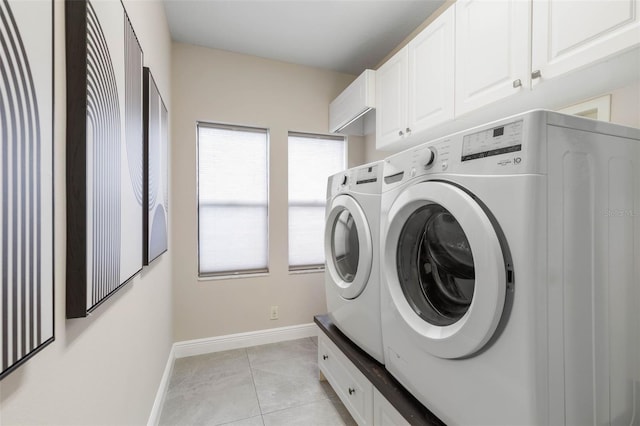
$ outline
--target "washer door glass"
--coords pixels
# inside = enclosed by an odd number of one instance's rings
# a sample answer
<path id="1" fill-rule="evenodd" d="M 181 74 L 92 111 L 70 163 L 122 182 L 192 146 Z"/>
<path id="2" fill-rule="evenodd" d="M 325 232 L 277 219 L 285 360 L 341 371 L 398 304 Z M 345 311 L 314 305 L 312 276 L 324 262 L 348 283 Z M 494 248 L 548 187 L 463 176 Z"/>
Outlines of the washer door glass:
<path id="1" fill-rule="evenodd" d="M 481 349 L 492 337 L 502 316 L 506 301 L 509 263 L 503 252 L 499 233 L 482 205 L 468 193 L 454 185 L 439 181 L 426 181 L 408 186 L 400 192 L 390 205 L 383 227 L 383 254 L 381 260 L 381 269 L 383 277 L 383 299 L 390 295 L 389 306 L 399 314 L 390 316 L 401 326 L 412 332 L 412 342 L 431 354 L 443 358 L 457 358 L 469 356 Z"/>
<path id="2" fill-rule="evenodd" d="M 337 215 L 333 225 L 332 240 L 332 255 L 339 277 L 346 282 L 351 283 L 356 276 L 359 258 L 359 241 L 357 228 L 354 218 L 349 211 L 345 209 Z"/>
<path id="3" fill-rule="evenodd" d="M 399 279 L 402 290 L 410 305 L 420 317 L 432 324 L 442 326 L 453 324 L 463 317 L 468 310 L 473 298 L 475 283 L 474 261 L 469 242 L 459 223 L 447 209 L 437 204 L 428 204 L 415 211 L 408 219 L 399 237 L 397 253 L 397 260 Z"/>
<path id="4" fill-rule="evenodd" d="M 346 195 L 340 195 L 332 200 L 327 210 L 324 242 L 326 263 L 326 278 L 331 286 L 337 290 L 341 297 L 348 299 L 353 299 L 360 295 L 366 286 L 372 269 L 374 247 L 372 246 L 371 231 L 365 214 L 361 207 L 353 197 Z"/>

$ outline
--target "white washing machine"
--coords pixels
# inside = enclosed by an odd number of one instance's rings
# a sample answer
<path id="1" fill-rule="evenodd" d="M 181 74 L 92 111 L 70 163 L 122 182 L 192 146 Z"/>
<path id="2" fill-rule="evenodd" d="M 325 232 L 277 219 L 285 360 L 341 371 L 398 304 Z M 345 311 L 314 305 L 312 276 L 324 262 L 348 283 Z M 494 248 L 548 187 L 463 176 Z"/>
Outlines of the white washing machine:
<path id="1" fill-rule="evenodd" d="M 389 157 L 384 164 L 381 234 L 382 325 L 386 368 L 412 393 L 447 424 L 500 425 L 561 425 L 640 424 L 640 130 L 544 111 L 533 111 L 442 138 Z"/>
<path id="2" fill-rule="evenodd" d="M 328 178 L 325 238 L 325 253 L 326 261 L 325 282 L 328 313 L 335 325 L 356 344 L 380 363 L 384 362 L 381 332 L 379 263 L 380 245 L 379 233 L 380 217 L 380 202 L 383 162 L 381 161 L 346 170 Z"/>

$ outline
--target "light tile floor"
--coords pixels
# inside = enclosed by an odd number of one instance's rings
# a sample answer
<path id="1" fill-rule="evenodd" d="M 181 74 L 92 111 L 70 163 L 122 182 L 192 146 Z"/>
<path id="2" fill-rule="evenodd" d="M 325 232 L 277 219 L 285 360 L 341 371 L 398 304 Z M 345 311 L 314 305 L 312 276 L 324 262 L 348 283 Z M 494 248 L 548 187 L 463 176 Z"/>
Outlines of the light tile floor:
<path id="1" fill-rule="evenodd" d="M 221 425 L 248 426 L 315 425 L 322 426 L 355 425 L 354 421 L 328 383 L 319 381 L 317 362 L 317 338 L 305 338 L 296 340 L 184 358 L 176 360 L 159 423 L 163 425 Z"/>

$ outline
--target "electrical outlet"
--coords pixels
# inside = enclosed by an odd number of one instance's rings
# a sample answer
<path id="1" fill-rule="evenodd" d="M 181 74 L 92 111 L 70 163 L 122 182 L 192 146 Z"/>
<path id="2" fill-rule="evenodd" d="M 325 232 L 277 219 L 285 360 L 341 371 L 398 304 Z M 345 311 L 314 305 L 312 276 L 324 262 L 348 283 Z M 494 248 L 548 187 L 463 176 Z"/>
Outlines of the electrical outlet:
<path id="1" fill-rule="evenodd" d="M 271 307 L 270 314 L 270 318 L 271 320 L 275 320 L 279 318 L 278 310 L 278 306 L 276 305 L 272 306 Z"/>

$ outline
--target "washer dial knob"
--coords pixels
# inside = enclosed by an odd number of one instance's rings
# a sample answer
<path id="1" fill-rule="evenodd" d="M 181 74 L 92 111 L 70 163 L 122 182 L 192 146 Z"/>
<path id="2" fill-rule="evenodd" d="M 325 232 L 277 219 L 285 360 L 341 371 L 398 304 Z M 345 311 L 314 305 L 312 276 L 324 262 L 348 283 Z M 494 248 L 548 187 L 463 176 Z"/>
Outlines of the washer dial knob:
<path id="1" fill-rule="evenodd" d="M 432 148 L 428 148 L 425 162 L 424 167 L 426 169 L 430 168 L 433 164 L 435 160 L 436 156 L 436 151 Z"/>

